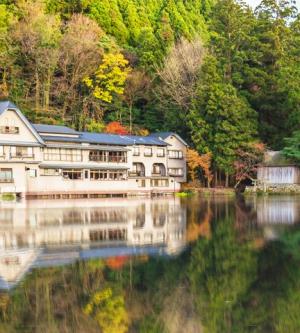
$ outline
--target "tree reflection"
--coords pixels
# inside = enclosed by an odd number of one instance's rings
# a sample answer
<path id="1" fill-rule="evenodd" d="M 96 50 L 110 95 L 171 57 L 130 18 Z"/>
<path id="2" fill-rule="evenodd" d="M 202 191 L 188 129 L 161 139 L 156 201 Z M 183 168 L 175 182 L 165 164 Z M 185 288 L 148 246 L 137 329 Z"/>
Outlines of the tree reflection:
<path id="1" fill-rule="evenodd" d="M 206 332 L 212 333 L 223 332 L 232 332 L 234 325 L 234 311 L 240 307 L 240 302 L 248 290 L 255 277 L 256 264 L 253 252 L 247 243 L 240 243 L 236 234 L 234 218 L 212 221 L 211 235 L 211 239 L 199 239 L 192 251 L 189 276 L 191 282 L 192 290 L 196 295 L 196 300 L 199 310 L 199 314 L 205 327 Z"/>

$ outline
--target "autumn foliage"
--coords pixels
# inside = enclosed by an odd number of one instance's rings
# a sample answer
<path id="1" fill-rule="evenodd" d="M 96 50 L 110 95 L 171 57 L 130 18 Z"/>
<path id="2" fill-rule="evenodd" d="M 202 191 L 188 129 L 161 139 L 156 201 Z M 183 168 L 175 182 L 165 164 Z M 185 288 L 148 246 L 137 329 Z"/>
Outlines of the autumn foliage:
<path id="1" fill-rule="evenodd" d="M 121 123 L 117 121 L 113 121 L 106 125 L 105 132 L 108 133 L 112 134 L 127 135 L 129 132 L 126 127 L 121 124 Z"/>
<path id="2" fill-rule="evenodd" d="M 210 152 L 205 154 L 201 155 L 195 150 L 191 149 L 187 149 L 187 161 L 192 182 L 194 182 L 196 178 L 196 173 L 199 168 L 203 170 L 205 178 L 206 178 L 208 186 L 209 187 L 213 177 L 210 169 L 211 167 L 212 154 Z"/>
<path id="3" fill-rule="evenodd" d="M 240 182 L 246 179 L 253 179 L 255 173 L 256 173 L 258 165 L 262 162 L 265 149 L 265 144 L 255 142 L 250 144 L 244 149 L 237 149 L 237 159 L 234 164 L 236 181 L 235 188 L 240 184 Z"/>

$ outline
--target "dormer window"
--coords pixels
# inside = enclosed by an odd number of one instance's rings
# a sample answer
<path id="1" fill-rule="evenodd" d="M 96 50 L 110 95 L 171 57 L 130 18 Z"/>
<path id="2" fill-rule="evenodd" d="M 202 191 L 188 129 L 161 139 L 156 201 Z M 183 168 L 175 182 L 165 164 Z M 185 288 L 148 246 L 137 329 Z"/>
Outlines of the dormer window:
<path id="1" fill-rule="evenodd" d="M 0 126 L 0 133 L 3 134 L 19 134 L 19 127 L 13 126 Z"/>

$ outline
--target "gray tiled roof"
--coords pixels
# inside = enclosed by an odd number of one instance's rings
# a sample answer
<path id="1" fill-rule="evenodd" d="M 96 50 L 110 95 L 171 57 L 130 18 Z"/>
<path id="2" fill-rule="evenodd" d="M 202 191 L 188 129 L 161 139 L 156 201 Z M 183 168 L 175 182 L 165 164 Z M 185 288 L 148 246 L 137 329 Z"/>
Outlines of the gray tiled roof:
<path id="1" fill-rule="evenodd" d="M 125 145 L 155 145 L 166 146 L 167 144 L 163 141 L 156 138 L 150 137 L 127 135 L 119 135 L 103 133 L 97 133 L 83 132 L 80 134 L 82 134 L 81 138 L 86 141 L 92 143 L 110 144 Z"/>
<path id="2" fill-rule="evenodd" d="M 0 101 L 0 116 L 5 110 L 10 109 L 17 109 L 17 108 L 15 104 L 9 101 Z"/>
<path id="3" fill-rule="evenodd" d="M 157 138 L 148 136 L 144 137 L 142 136 L 120 135 L 111 134 L 103 133 L 77 132 L 79 135 L 79 137 L 67 137 L 62 135 L 60 136 L 52 136 L 42 135 L 43 141 L 60 142 L 88 143 L 94 144 L 111 145 L 129 146 L 132 145 L 149 145 L 168 146 L 165 142 Z"/>
<path id="4" fill-rule="evenodd" d="M 184 145 L 188 146 L 188 144 L 177 134 L 173 132 L 154 132 L 156 133 L 151 133 L 149 136 L 157 138 L 164 140 L 168 138 L 170 136 L 174 136 L 180 140 Z"/>
<path id="5" fill-rule="evenodd" d="M 66 126 L 53 125 L 39 124 L 32 124 L 36 131 L 40 133 L 44 133 L 63 134 L 78 134 L 75 130 Z"/>

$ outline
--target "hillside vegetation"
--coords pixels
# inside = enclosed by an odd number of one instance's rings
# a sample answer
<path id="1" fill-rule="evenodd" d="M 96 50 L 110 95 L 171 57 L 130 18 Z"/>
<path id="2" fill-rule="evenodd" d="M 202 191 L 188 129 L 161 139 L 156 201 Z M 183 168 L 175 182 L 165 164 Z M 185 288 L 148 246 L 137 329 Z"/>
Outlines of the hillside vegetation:
<path id="1" fill-rule="evenodd" d="M 211 169 L 215 172 L 214 181 L 234 176 L 239 158 L 261 142 L 273 149 L 283 149 L 285 137 L 290 137 L 300 126 L 300 23 L 299 16 L 292 0 L 283 1 L 265 0 L 254 11 L 241 1 L 226 0 L 46 0 L 0 0 L 0 99 L 10 99 L 18 105 L 32 121 L 69 125 L 80 130 L 104 131 L 107 123 L 113 122 L 123 126 L 131 133 L 145 134 L 149 131 L 176 131 L 194 148 L 201 154 L 210 153 L 212 157 Z"/>

